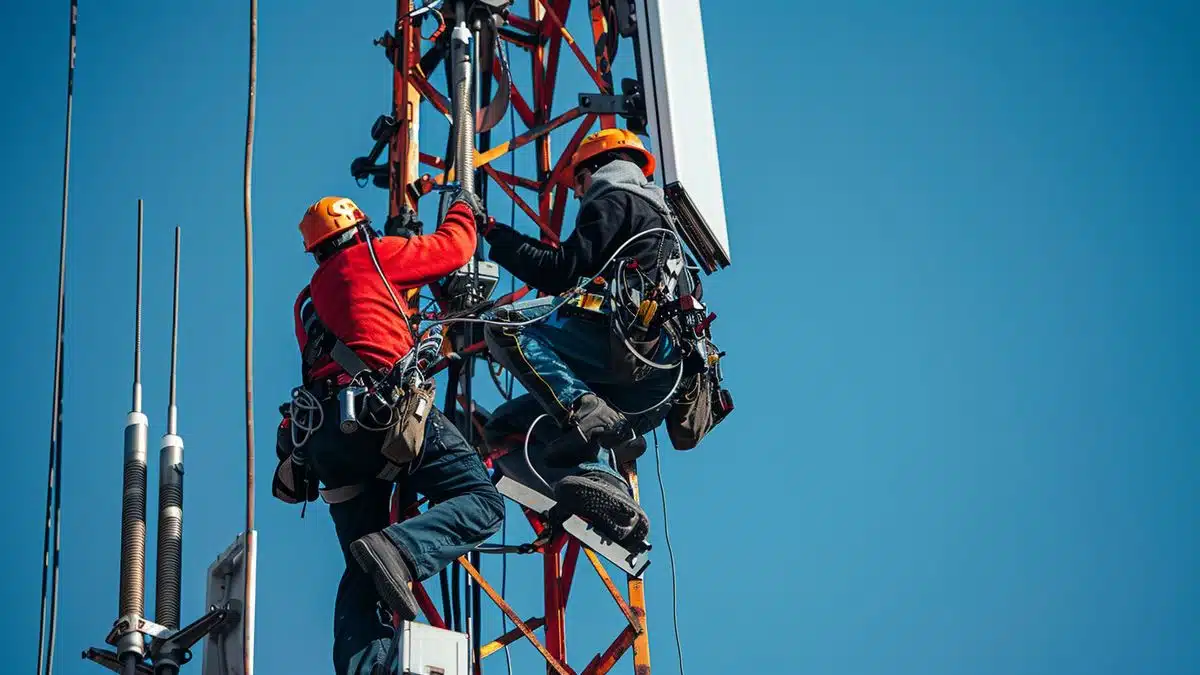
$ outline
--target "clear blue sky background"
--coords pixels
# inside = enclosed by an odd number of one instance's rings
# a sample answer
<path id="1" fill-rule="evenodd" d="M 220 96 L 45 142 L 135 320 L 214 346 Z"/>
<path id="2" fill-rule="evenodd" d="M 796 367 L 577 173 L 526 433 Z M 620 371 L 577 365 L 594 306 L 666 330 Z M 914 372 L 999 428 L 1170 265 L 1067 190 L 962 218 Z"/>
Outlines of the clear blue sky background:
<path id="1" fill-rule="evenodd" d="M 773 1 L 744 8 L 706 1 L 704 19 L 734 264 L 708 282 L 738 410 L 700 449 L 686 455 L 663 447 L 671 529 L 678 559 L 679 619 L 690 673 L 1196 673 L 1200 668 L 1198 385 L 1196 252 L 1200 244 L 1198 10 L 1186 2 L 822 3 Z M 116 615 L 122 437 L 132 366 L 136 199 L 146 199 L 144 379 L 153 448 L 165 425 L 173 225 L 184 228 L 179 420 L 187 446 L 184 614 L 202 612 L 205 568 L 243 526 L 242 189 L 248 3 L 118 2 L 81 4 L 71 179 L 61 600 L 56 672 L 98 673 L 77 655 L 100 644 Z M 257 673 L 329 673 L 332 600 L 342 565 L 324 504 L 310 506 L 306 520 L 268 495 L 276 411 L 298 373 L 290 305 L 312 270 L 294 228 L 306 205 L 326 193 L 348 193 L 382 220 L 384 192 L 354 185 L 347 166 L 368 148 L 370 123 L 388 107 L 391 77 L 375 39 L 390 25 L 393 2 L 299 2 L 261 5 L 257 141 L 254 178 L 259 567 Z M 0 46 L 9 96 L 3 111 L 7 326 L 1 338 L 11 367 L 3 399 L 8 510 L 4 526 L 2 643 L 12 672 L 34 669 L 51 392 L 68 2 L 8 9 L 17 30 Z M 675 673 L 663 516 L 651 461 L 643 462 L 645 500 L 654 523 L 655 562 L 646 576 L 655 673 Z M 580 664 L 616 634 L 622 621 L 594 576 L 583 575 L 572 598 L 568 648 Z M 512 559 L 507 593 L 523 616 L 539 615 L 540 564 Z M 576 66 L 563 71 L 559 111 L 587 86 Z M 510 509 L 510 540 L 529 540 L 529 528 Z M 535 672 L 530 649 L 513 654 L 520 672 Z M 429 121 L 424 140 L 436 149 L 445 127 Z M 485 600 L 488 634 L 499 630 L 499 612 Z M 499 562 L 488 557 L 484 572 L 499 583 Z"/>

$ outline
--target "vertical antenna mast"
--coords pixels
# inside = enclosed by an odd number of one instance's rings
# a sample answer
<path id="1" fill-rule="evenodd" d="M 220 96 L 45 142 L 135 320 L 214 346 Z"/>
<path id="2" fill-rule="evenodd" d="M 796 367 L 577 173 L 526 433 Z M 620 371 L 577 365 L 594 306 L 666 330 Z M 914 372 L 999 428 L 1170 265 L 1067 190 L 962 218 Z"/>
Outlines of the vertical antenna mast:
<path id="1" fill-rule="evenodd" d="M 141 412 L 140 365 L 141 206 L 139 199 L 138 274 L 139 304 L 135 359 L 134 410 L 129 415 L 126 431 L 126 450 L 121 567 L 121 613 L 105 641 L 117 647 L 116 653 L 97 649 L 88 649 L 82 656 L 123 675 L 135 675 L 151 671 L 157 675 L 179 675 L 180 667 L 190 661 L 192 647 L 214 631 L 227 632 L 226 624 L 238 619 L 238 611 L 231 609 L 231 602 L 209 603 L 209 612 L 180 629 L 180 599 L 182 560 L 183 440 L 177 433 L 176 383 L 178 334 L 181 229 L 176 225 L 175 235 L 170 383 L 167 431 L 161 438 L 159 470 L 159 496 L 155 616 L 153 621 L 143 619 L 146 485 L 146 416 Z M 209 640 L 204 647 L 206 654 L 213 645 Z M 221 673 L 239 672 L 222 667 Z M 206 664 L 203 672 L 212 672 Z"/>
<path id="2" fill-rule="evenodd" d="M 60 522 L 61 502 L 62 422 L 65 298 L 65 275 L 71 128 L 77 23 L 77 0 L 72 0 L 70 8 L 69 29 L 69 57 L 66 96 L 66 111 L 60 244 L 56 341 L 49 463 L 47 482 L 46 523 L 41 590 L 42 594 L 39 617 L 38 674 L 43 674 L 43 657 L 46 675 L 52 674 L 56 632 L 58 576 L 61 526 Z M 50 590 L 50 611 L 48 631 L 46 612 L 48 571 L 51 575 Z M 52 530 L 54 544 L 52 568 L 50 554 Z M 48 648 L 44 649 L 47 636 Z"/>
<path id="3" fill-rule="evenodd" d="M 180 588 L 182 567 L 183 463 L 183 439 L 177 433 L 176 380 L 178 334 L 179 296 L 180 229 L 177 225 L 175 229 L 175 249 L 169 402 L 167 414 L 167 430 L 161 440 L 159 472 L 159 510 L 156 567 L 156 595 L 155 622 L 171 630 L 179 629 L 180 605 Z"/>
<path id="4" fill-rule="evenodd" d="M 125 675 L 133 675 L 144 656 L 144 637 L 138 629 L 144 613 L 144 587 L 146 528 L 145 524 L 148 420 L 142 411 L 141 366 L 142 254 L 143 230 L 143 201 L 138 199 L 137 272 L 137 289 L 135 329 L 134 374 L 132 408 L 126 419 L 124 457 L 120 573 L 117 652 Z"/>
<path id="5" fill-rule="evenodd" d="M 255 459 L 253 405 L 253 275 L 251 195 L 257 53 L 257 0 L 250 0 L 249 51 L 249 67 L 244 175 L 245 273 L 245 348 L 246 410 L 246 503 L 245 544 L 246 548 L 245 569 L 245 613 L 242 619 L 243 659 L 243 675 L 253 675 L 257 540 L 254 528 L 254 468 Z"/>
<path id="6" fill-rule="evenodd" d="M 454 86 L 454 127 L 457 134 L 455 141 L 456 154 L 455 159 L 455 172 L 460 185 L 464 191 L 474 194 L 474 145 L 475 123 L 473 118 L 472 97 L 471 56 L 470 47 L 472 32 L 468 27 L 466 13 L 466 3 L 462 0 L 458 0 L 455 5 L 455 17 L 456 25 L 452 32 L 451 38 Z"/>

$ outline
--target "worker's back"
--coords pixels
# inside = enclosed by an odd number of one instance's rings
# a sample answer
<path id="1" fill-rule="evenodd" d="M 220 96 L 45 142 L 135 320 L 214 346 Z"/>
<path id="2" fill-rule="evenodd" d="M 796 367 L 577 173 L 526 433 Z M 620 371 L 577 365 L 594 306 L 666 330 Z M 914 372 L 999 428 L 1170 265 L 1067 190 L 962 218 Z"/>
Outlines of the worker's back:
<path id="1" fill-rule="evenodd" d="M 343 250 L 321 264 L 313 275 L 310 288 L 313 303 L 319 318 L 326 328 L 340 339 L 368 365 L 374 368 L 388 368 L 410 350 L 413 344 L 411 335 L 371 258 L 367 244 L 361 243 Z M 407 246 L 407 239 L 387 237 L 372 242 L 377 254 L 394 253 L 393 248 Z M 319 367 L 312 377 L 324 377 L 338 370 L 336 363 Z M 393 283 L 393 292 L 407 314 L 409 310 L 405 303 L 401 288 Z M 396 275 L 384 266 L 385 275 L 394 279 Z M 378 255 L 382 260 L 395 259 L 395 255 Z"/>

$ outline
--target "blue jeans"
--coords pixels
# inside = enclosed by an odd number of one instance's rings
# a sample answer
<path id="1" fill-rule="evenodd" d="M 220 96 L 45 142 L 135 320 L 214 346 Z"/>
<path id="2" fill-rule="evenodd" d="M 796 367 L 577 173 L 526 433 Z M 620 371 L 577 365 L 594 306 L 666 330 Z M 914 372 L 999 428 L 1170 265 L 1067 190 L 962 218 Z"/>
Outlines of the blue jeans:
<path id="1" fill-rule="evenodd" d="M 675 385 L 679 372 L 677 368 L 662 369 L 644 368 L 636 374 L 623 364 L 628 350 L 611 338 L 608 317 L 584 318 L 565 316 L 554 309 L 563 301 L 557 297 L 545 297 L 498 307 L 483 314 L 482 318 L 498 321 L 519 322 L 541 317 L 545 320 L 522 326 L 486 326 L 488 347 L 493 357 L 519 380 L 529 393 L 513 399 L 498 408 L 488 426 L 490 431 L 526 431 L 540 413 L 548 413 L 561 426 L 571 405 L 582 395 L 591 392 L 625 415 L 638 434 L 645 434 L 659 425 L 670 409 L 670 401 L 664 401 Z M 600 446 L 594 456 L 579 464 L 573 472 L 602 471 L 616 475 L 609 450 Z M 678 351 L 663 335 L 649 359 L 661 365 L 678 361 Z M 538 426 L 530 445 L 530 456 L 535 456 L 547 443 L 546 431 L 555 427 L 544 419 Z"/>
<path id="2" fill-rule="evenodd" d="M 504 500 L 490 480 L 480 458 L 446 417 L 436 409 L 429 418 L 423 448 L 415 471 L 409 476 L 402 470 L 398 480 L 406 497 L 421 493 L 429 498 L 431 506 L 420 515 L 389 526 L 392 483 L 375 477 L 385 464 L 379 450 L 384 434 L 361 429 L 352 435 L 343 434 L 337 426 L 337 403 L 325 406 L 325 421 L 306 446 L 318 475 L 328 489 L 365 482 L 365 491 L 350 500 L 329 507 L 346 565 L 335 600 L 333 661 L 336 675 L 369 675 L 373 665 L 385 659 L 393 634 L 392 627 L 381 622 L 375 606 L 379 599 L 370 576 L 361 569 L 348 551 L 351 542 L 368 534 L 382 531 L 398 548 L 409 565 L 415 582 L 425 580 L 499 531 L 504 514 Z"/>

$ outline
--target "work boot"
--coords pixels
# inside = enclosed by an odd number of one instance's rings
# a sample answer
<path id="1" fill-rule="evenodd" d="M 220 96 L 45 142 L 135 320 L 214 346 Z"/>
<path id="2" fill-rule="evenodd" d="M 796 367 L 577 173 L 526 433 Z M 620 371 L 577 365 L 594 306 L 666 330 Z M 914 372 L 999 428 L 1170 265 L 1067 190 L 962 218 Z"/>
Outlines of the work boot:
<path id="1" fill-rule="evenodd" d="M 396 545 L 383 533 L 372 533 L 350 543 L 350 551 L 359 566 L 372 577 L 376 590 L 391 611 L 405 620 L 414 620 L 418 610 L 417 599 L 408 585 L 412 576 L 407 563 L 401 555 Z"/>
<path id="2" fill-rule="evenodd" d="M 629 485 L 620 477 L 604 471 L 587 471 L 578 475 L 566 477 L 554 485 L 555 498 L 565 510 L 583 518 L 604 535 L 631 551 L 637 551 L 645 548 L 644 542 L 649 530 L 649 518 L 633 498 Z"/>
<path id="3" fill-rule="evenodd" d="M 625 416 L 592 393 L 585 393 L 576 400 L 566 418 L 564 433 L 547 445 L 544 456 L 547 465 L 556 468 L 569 468 L 595 458 L 593 442 L 613 451 L 619 462 L 640 456 L 645 450 L 645 442 L 633 429 Z M 639 440 L 641 447 L 637 448 Z"/>

